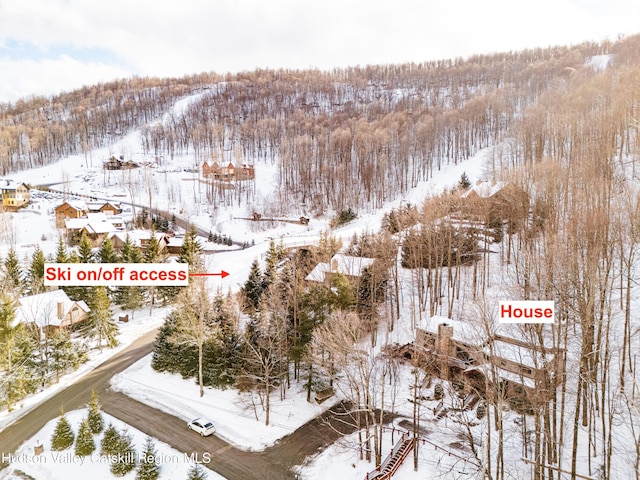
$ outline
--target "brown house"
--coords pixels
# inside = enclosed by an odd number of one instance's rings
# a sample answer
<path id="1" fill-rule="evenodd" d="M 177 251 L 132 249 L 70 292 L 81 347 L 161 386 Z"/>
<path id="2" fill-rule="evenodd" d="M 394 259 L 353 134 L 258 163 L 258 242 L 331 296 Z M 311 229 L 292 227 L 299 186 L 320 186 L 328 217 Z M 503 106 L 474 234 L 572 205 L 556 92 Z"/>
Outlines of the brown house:
<path id="1" fill-rule="evenodd" d="M 88 319 L 90 313 L 90 309 L 84 301 L 75 301 L 70 299 L 63 290 L 56 290 L 30 296 L 22 297 L 18 300 L 18 308 L 16 309 L 15 324 L 22 323 L 33 326 L 43 332 L 47 333 L 55 329 L 72 327 Z"/>
<path id="2" fill-rule="evenodd" d="M 130 243 L 140 248 L 144 252 L 147 248 L 151 239 L 152 232 L 147 230 L 135 230 L 127 232 L 123 231 L 109 233 L 108 235 L 115 249 L 121 251 L 128 238 Z M 153 234 L 158 242 L 161 251 L 166 249 L 170 238 L 168 234 L 161 232 L 154 232 Z"/>
<path id="3" fill-rule="evenodd" d="M 480 215 L 495 220 L 518 219 L 525 218 L 529 211 L 530 201 L 529 194 L 512 182 L 479 182 L 461 195 L 462 202 L 462 212 Z"/>
<path id="4" fill-rule="evenodd" d="M 105 202 L 94 202 L 87 204 L 87 211 L 93 213 L 103 213 L 106 215 L 118 215 L 123 212 L 119 203 Z"/>
<path id="5" fill-rule="evenodd" d="M 62 204 L 55 207 L 55 211 L 56 225 L 57 228 L 65 228 L 65 219 L 77 218 L 81 218 L 85 216 L 88 210 L 86 205 L 81 202 L 77 202 L 67 201 Z"/>

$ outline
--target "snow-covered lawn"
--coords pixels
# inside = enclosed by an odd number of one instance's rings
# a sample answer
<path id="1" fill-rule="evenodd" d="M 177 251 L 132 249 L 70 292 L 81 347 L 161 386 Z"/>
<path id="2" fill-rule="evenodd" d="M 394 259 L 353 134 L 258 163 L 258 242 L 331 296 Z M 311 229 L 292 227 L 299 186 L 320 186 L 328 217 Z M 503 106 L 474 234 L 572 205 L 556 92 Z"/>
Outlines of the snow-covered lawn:
<path id="1" fill-rule="evenodd" d="M 109 459 L 99 454 L 101 440 L 103 433 L 93 436 L 97 451 L 86 457 L 75 456 L 73 446 L 66 450 L 57 452 L 51 450 L 51 438 L 58 420 L 57 418 L 47 423 L 34 437 L 23 444 L 12 454 L 7 476 L 7 480 L 34 478 L 38 480 L 54 480 L 67 479 L 71 480 L 116 478 L 111 474 Z M 189 468 L 194 464 L 190 456 L 182 453 L 155 439 L 156 459 L 160 465 L 160 479 L 169 480 L 186 479 Z M 131 435 L 138 459 L 143 455 L 146 435 L 115 418 L 102 412 L 105 428 L 111 423 L 120 431 L 125 430 Z M 86 417 L 87 409 L 66 412 L 67 417 L 76 435 L 82 419 Z M 224 478 L 216 473 L 203 467 L 209 480 L 224 480 Z M 38 442 L 44 446 L 44 453 L 34 456 L 34 447 Z M 136 474 L 135 470 L 120 478 L 133 480 Z M 31 476 L 24 478 L 19 471 Z"/>
<path id="2" fill-rule="evenodd" d="M 183 379 L 180 375 L 156 372 L 150 367 L 151 356 L 147 356 L 123 372 L 113 377 L 111 385 L 114 390 L 124 393 L 137 400 L 188 421 L 196 417 L 204 417 L 213 421 L 218 436 L 242 449 L 255 451 L 262 450 L 272 445 L 279 439 L 293 432 L 299 427 L 320 414 L 331 406 L 331 399 L 319 406 L 314 402 L 307 402 L 304 386 L 295 384 L 287 391 L 285 400 L 280 400 L 279 391 L 272 392 L 269 425 L 265 426 L 265 413 L 262 408 L 258 396 L 232 389 L 223 390 L 206 387 L 204 396 L 200 397 L 198 384 L 191 379 Z"/>
<path id="3" fill-rule="evenodd" d="M 151 316 L 147 308 L 136 312 L 132 320 L 127 323 L 119 323 L 118 346 L 112 349 L 104 348 L 101 352 L 95 349 L 89 352 L 89 361 L 82 365 L 76 370 L 60 377 L 60 381 L 20 401 L 11 413 L 6 410 L 0 411 L 0 430 L 24 415 L 44 401 L 70 385 L 130 345 L 138 338 L 161 325 L 170 308 L 165 307 L 154 309 Z"/>

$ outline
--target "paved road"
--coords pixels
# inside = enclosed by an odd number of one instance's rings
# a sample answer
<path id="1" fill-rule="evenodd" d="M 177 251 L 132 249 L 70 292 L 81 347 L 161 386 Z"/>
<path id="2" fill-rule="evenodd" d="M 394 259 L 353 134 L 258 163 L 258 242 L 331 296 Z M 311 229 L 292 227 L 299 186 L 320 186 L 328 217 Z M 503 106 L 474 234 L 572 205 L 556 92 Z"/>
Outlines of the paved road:
<path id="1" fill-rule="evenodd" d="M 23 442 L 34 435 L 49 421 L 59 415 L 61 407 L 68 411 L 84 407 L 89 401 L 93 389 L 101 396 L 108 388 L 111 377 L 129 366 L 152 351 L 154 341 L 157 331 L 154 330 L 136 340 L 134 343 L 71 385 L 40 405 L 24 416 L 0 432 L 0 452 L 13 452 Z"/>
<path id="2" fill-rule="evenodd" d="M 200 458 L 206 460 L 206 452 L 212 460 L 206 465 L 229 480 L 286 480 L 297 478 L 290 468 L 302 463 L 306 457 L 315 453 L 344 434 L 354 431 L 354 427 L 342 421 L 346 406 L 339 404 L 320 417 L 309 422 L 281 440 L 274 446 L 262 452 L 246 452 L 234 447 L 216 436 L 202 437 L 187 429 L 184 421 L 111 390 L 109 384 L 111 377 L 152 351 L 156 330 L 135 341 L 132 345 L 45 402 L 8 427 L 0 433 L 0 452 L 13 452 L 26 440 L 32 437 L 50 420 L 57 417 L 62 406 L 68 411 L 84 407 L 90 398 L 92 390 L 98 393 L 104 411 L 137 429 L 164 442 L 189 455 L 195 453 Z"/>

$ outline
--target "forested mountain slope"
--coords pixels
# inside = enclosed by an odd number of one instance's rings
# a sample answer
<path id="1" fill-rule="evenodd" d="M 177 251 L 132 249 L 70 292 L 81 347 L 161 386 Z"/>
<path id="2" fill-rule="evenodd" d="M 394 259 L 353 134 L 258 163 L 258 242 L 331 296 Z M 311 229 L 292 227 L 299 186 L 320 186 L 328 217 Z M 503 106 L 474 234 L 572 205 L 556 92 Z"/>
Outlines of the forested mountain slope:
<path id="1" fill-rule="evenodd" d="M 556 47 L 416 64 L 356 67 L 325 72 L 320 71 L 262 70 L 229 75 L 204 74 L 178 79 L 135 78 L 92 86 L 48 98 L 30 98 L 0 107 L 0 175 L 54 162 L 63 156 L 85 152 L 111 144 L 130 131 L 139 130 L 145 154 L 166 158 L 193 151 L 195 163 L 214 159 L 219 161 L 278 162 L 282 202 L 305 202 L 313 209 L 376 208 L 427 178 L 444 163 L 457 163 L 484 147 L 509 140 L 509 163 L 538 160 L 547 155 L 546 146 L 532 135 L 548 105 L 584 97 L 583 88 L 609 88 L 605 85 L 585 87 L 591 77 L 606 79 L 626 75 L 633 79 L 632 70 L 638 67 L 638 37 L 629 37 L 615 43 L 586 43 L 571 47 Z M 166 114 L 179 99 L 200 93 L 181 113 Z M 608 56 L 608 69 L 598 69 L 597 56 Z"/>

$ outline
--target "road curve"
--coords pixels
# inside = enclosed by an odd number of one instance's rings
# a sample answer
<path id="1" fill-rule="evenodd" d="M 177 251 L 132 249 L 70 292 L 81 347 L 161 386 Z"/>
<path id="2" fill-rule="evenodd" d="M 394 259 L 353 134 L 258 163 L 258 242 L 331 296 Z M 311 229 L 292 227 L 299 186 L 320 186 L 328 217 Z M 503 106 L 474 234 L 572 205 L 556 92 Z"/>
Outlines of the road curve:
<path id="1" fill-rule="evenodd" d="M 85 407 L 93 390 L 99 395 L 103 411 L 127 423 L 132 427 L 160 440 L 189 455 L 195 454 L 200 459 L 210 459 L 206 466 L 229 480 L 288 480 L 297 478 L 292 468 L 337 439 L 342 435 L 355 431 L 355 426 L 350 422 L 342 421 L 347 410 L 343 403 L 338 404 L 319 417 L 310 421 L 263 452 L 250 452 L 241 450 L 215 436 L 201 437 L 187 428 L 185 421 L 135 400 L 123 394 L 112 391 L 109 387 L 111 377 L 127 368 L 141 358 L 151 353 L 157 331 L 155 330 L 139 338 L 127 348 L 46 401 L 0 432 L 0 452 L 7 453 L 13 452 L 25 441 L 31 438 L 49 421 L 57 417 L 62 406 L 67 411 Z"/>
<path id="2" fill-rule="evenodd" d="M 141 358 L 152 352 L 153 343 L 158 330 L 153 330 L 136 340 L 129 346 L 81 378 L 73 384 L 56 394 L 10 425 L 0 432 L 0 452 L 8 453 L 15 451 L 20 444 L 34 435 L 49 421 L 58 416 L 62 407 L 67 411 L 82 408 L 87 404 L 93 390 L 100 396 L 109 388 L 109 383 L 112 376 L 124 370 Z"/>

